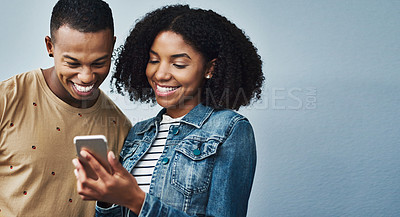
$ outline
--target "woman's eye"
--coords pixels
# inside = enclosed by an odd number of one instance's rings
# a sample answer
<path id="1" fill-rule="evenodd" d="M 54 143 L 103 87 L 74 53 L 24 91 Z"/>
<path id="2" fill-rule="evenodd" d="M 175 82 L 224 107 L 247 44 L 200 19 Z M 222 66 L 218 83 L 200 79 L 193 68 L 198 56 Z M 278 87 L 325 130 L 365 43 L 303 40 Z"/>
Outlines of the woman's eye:
<path id="1" fill-rule="evenodd" d="M 181 69 L 187 68 L 186 67 L 187 65 L 173 64 L 176 68 Z"/>
<path id="2" fill-rule="evenodd" d="M 154 64 L 155 64 L 159 62 L 158 60 L 149 60 L 149 62 L 147 63 Z"/>

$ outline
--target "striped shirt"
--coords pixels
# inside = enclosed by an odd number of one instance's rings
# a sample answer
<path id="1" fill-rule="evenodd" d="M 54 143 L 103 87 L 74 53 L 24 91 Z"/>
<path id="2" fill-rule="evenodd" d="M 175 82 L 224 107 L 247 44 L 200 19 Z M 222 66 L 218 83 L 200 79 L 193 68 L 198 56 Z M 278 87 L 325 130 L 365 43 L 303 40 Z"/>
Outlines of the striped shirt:
<path id="1" fill-rule="evenodd" d="M 148 193 L 150 185 L 152 175 L 157 162 L 161 156 L 164 150 L 170 126 L 175 125 L 180 125 L 180 120 L 184 117 L 175 118 L 175 119 L 165 114 L 162 116 L 162 120 L 160 124 L 160 128 L 158 133 L 153 143 L 150 148 L 147 152 L 138 162 L 135 166 L 133 170 L 133 175 L 136 179 L 139 186 L 144 192 Z"/>

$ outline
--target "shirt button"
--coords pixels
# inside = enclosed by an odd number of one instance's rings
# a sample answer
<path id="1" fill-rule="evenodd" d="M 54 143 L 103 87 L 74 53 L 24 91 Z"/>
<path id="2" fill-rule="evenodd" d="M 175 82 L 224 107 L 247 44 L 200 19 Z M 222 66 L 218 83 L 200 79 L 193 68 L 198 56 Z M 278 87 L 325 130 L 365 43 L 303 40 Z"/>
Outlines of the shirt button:
<path id="1" fill-rule="evenodd" d="M 179 133 L 179 129 L 177 128 L 172 128 L 171 132 L 175 135 L 177 135 Z"/>
<path id="2" fill-rule="evenodd" d="M 193 153 L 195 156 L 199 156 L 201 153 L 199 149 L 195 149 L 194 151 L 193 149 Z"/>
<path id="3" fill-rule="evenodd" d="M 164 165 L 169 163 L 169 159 L 168 158 L 164 158 L 163 157 L 162 162 Z"/>

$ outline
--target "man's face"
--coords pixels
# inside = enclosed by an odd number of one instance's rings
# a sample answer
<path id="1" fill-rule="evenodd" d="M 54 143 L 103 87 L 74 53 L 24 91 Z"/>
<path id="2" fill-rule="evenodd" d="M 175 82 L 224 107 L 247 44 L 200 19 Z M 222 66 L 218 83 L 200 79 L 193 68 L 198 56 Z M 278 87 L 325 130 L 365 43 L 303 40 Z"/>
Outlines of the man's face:
<path id="1" fill-rule="evenodd" d="M 108 75 L 111 63 L 111 58 L 115 40 L 110 29 L 103 30 L 91 33 L 86 33 L 80 32 L 68 26 L 64 25 L 57 30 L 53 35 L 53 41 L 47 37 L 46 43 L 49 54 L 53 54 L 55 66 L 52 77 L 48 83 L 50 88 L 60 99 L 73 106 L 80 107 L 83 101 L 88 101 L 89 105 L 96 101 L 99 94 L 99 86 Z"/>

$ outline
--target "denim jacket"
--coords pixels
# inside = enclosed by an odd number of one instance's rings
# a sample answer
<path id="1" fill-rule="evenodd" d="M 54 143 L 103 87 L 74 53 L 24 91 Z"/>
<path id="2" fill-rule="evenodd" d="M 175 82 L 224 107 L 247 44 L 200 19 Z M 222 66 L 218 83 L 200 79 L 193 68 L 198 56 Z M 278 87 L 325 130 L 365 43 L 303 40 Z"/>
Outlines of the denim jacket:
<path id="1" fill-rule="evenodd" d="M 144 203 L 138 217 L 147 216 L 172 216 L 176 217 L 183 216 L 212 216 L 221 217 L 246 216 L 249 197 L 254 177 L 256 162 L 256 148 L 253 130 L 248 120 L 241 115 L 230 110 L 218 110 L 199 104 L 182 119 L 180 125 L 170 127 L 164 151 L 157 163 L 152 176 L 149 193 L 146 194 Z M 156 117 L 137 123 L 130 131 L 120 155 L 123 166 L 131 173 L 136 163 L 148 151 L 158 132 L 161 119 L 166 110 L 164 108 Z M 101 208 L 96 205 L 96 216 L 138 216 L 126 208 L 115 205 L 109 208 Z"/>

